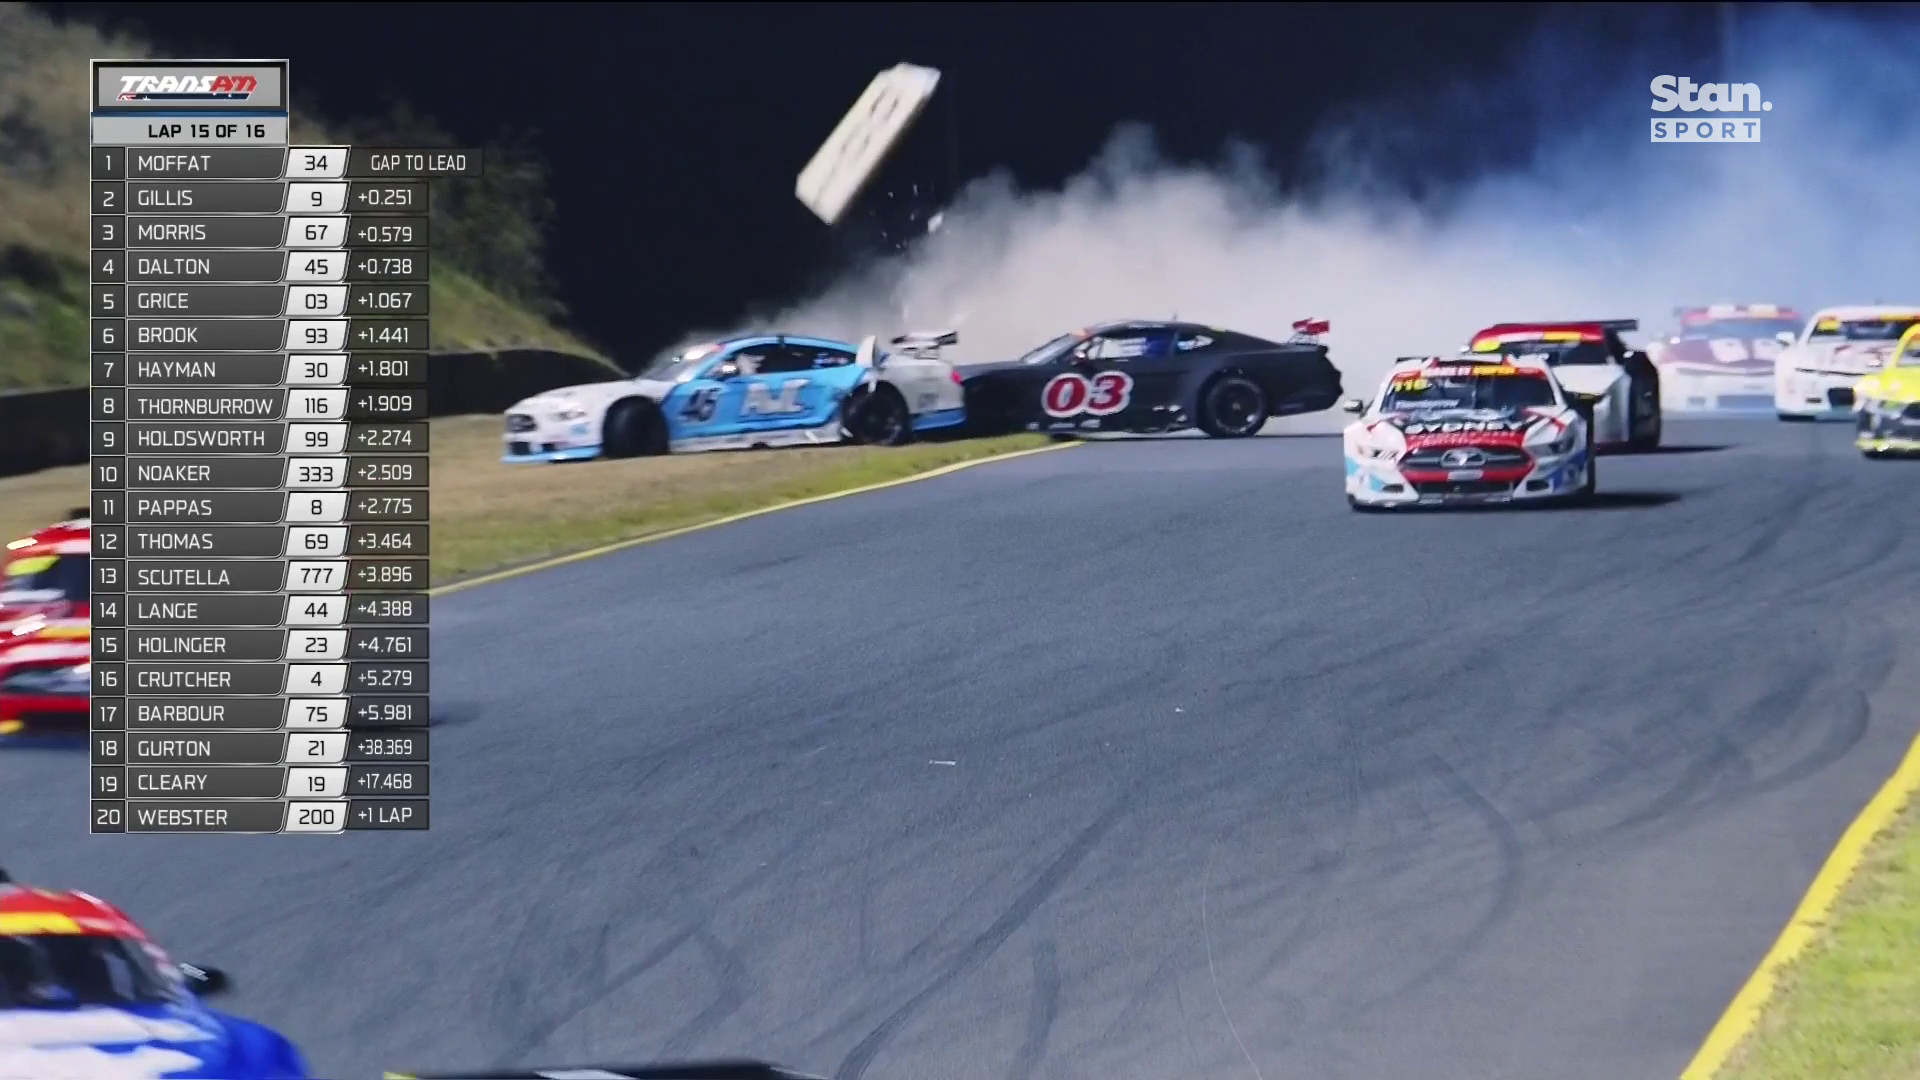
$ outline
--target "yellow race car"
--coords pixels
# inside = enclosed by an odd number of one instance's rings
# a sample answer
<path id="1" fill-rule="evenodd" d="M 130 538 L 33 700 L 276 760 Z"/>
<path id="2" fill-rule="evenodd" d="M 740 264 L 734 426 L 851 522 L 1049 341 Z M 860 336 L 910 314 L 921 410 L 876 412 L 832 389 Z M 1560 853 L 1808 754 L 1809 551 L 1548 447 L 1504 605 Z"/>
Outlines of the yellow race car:
<path id="1" fill-rule="evenodd" d="M 1920 323 L 1907 328 L 1881 370 L 1858 379 L 1855 385 L 1853 406 L 1857 425 L 1856 446 L 1869 458 L 1899 455 L 1920 454 Z"/>

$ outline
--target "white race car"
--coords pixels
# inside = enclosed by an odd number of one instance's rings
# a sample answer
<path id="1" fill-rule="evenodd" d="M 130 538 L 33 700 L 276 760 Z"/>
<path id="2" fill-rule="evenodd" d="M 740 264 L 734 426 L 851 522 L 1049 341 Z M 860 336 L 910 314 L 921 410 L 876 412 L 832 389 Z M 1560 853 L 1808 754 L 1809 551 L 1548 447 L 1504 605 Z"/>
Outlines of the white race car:
<path id="1" fill-rule="evenodd" d="M 1854 385 L 1861 377 L 1881 370 L 1907 327 L 1920 323 L 1920 306 L 1873 306 L 1832 307 L 1818 312 L 1808 324 L 1798 342 L 1785 351 L 1775 365 L 1774 404 L 1779 419 L 1794 421 L 1851 418 L 1854 401 Z"/>
<path id="2" fill-rule="evenodd" d="M 1663 434 L 1661 375 L 1646 353 L 1632 347 L 1621 335 L 1639 329 L 1634 319 L 1564 322 L 1504 323 L 1488 327 L 1475 334 L 1464 354 L 1541 355 L 1552 369 L 1558 386 L 1575 404 L 1587 410 L 1597 448 L 1647 453 L 1659 447 Z"/>
<path id="3" fill-rule="evenodd" d="M 1569 399 L 1546 355 L 1491 355 L 1401 358 L 1371 401 L 1350 399 L 1345 409 L 1359 416 L 1343 433 L 1346 495 L 1356 510 L 1412 506 L 1586 499 L 1596 490 L 1596 463 L 1590 414 Z"/>
<path id="4" fill-rule="evenodd" d="M 1647 351 L 1659 371 L 1664 407 L 1670 413 L 1721 412 L 1765 412 L 1774 409 L 1775 362 L 1783 351 L 1797 340 L 1802 324 L 1799 314 L 1788 308 L 1775 304 L 1717 305 L 1675 309 L 1677 325 L 1667 337 L 1653 341 Z"/>
<path id="5" fill-rule="evenodd" d="M 510 463 L 567 461 L 655 454 L 847 442 L 897 446 L 924 432 L 961 426 L 966 418 L 960 377 L 937 353 L 958 340 L 957 334 L 945 332 L 895 337 L 896 353 L 881 352 L 871 336 L 859 345 L 820 338 L 778 335 L 743 337 L 702 345 L 662 359 L 635 378 L 560 388 L 521 401 L 506 412 L 503 460 Z"/>

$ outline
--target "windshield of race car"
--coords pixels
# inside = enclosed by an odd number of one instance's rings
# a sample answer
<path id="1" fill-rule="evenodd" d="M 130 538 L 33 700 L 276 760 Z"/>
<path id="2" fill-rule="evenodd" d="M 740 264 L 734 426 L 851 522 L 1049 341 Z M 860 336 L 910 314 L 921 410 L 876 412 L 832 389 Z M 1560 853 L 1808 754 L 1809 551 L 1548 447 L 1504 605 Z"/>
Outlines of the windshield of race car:
<path id="1" fill-rule="evenodd" d="M 47 601 L 88 602 L 90 586 L 90 557 L 85 555 L 21 557 L 6 565 L 0 580 L 0 598 L 17 603 Z"/>
<path id="2" fill-rule="evenodd" d="M 1837 320 L 1824 319 L 1816 323 L 1808 341 L 1895 341 L 1911 326 L 1920 321 L 1920 316 L 1912 317 L 1865 320 L 1841 322 Z"/>
<path id="3" fill-rule="evenodd" d="M 1726 338 L 1755 340 L 1773 338 L 1782 332 L 1797 333 L 1800 325 L 1797 321 L 1788 319 L 1731 319 L 1687 324 L 1682 326 L 1677 336 L 1683 340 L 1716 339 Z"/>
<path id="4" fill-rule="evenodd" d="M 1603 365 L 1611 362 L 1611 354 L 1603 343 L 1536 340 L 1500 342 L 1498 348 L 1504 355 L 1522 355 L 1537 356 L 1550 366 Z"/>
<path id="5" fill-rule="evenodd" d="M 677 354 L 666 355 L 657 359 L 639 374 L 638 378 L 669 382 L 680 382 L 692 377 L 702 363 L 717 351 L 718 346 L 711 344 L 697 346 Z"/>
<path id="6" fill-rule="evenodd" d="M 1554 390 L 1542 373 L 1508 368 L 1505 373 L 1451 374 L 1443 375 L 1416 371 L 1394 376 L 1384 391 L 1380 406 L 1381 412 L 1405 412 L 1447 410 L 1484 410 L 1517 411 L 1531 407 L 1552 407 L 1555 403 Z"/>
<path id="7" fill-rule="evenodd" d="M 1065 351 L 1078 341 L 1083 340 L 1082 334 L 1066 334 L 1050 340 L 1018 358 L 1017 363 L 1029 365 L 1049 362 Z"/>
<path id="8" fill-rule="evenodd" d="M 85 1006 L 116 1007 L 165 1004 L 178 1000 L 178 991 L 160 973 L 150 955 L 139 943 L 115 937 L 69 934 L 0 935 L 0 1008 L 69 1008 Z"/>

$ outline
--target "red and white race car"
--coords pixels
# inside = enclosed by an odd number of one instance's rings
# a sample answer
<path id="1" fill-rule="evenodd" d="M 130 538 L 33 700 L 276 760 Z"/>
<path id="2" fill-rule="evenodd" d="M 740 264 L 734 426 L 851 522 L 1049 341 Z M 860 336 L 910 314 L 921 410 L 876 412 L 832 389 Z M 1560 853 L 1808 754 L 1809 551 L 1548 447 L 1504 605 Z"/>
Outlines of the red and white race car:
<path id="1" fill-rule="evenodd" d="M 9 544 L 0 555 L 0 635 L 22 620 L 84 618 L 89 614 L 90 553 L 91 549 L 90 521 L 83 516 L 48 527 Z"/>
<path id="2" fill-rule="evenodd" d="M 90 677 L 90 521 L 80 518 L 52 526 L 8 545 L 0 564 L 0 736 L 27 734 L 68 734 L 86 732 Z"/>
<path id="3" fill-rule="evenodd" d="M 1794 309 L 1774 304 L 1716 305 L 1675 309 L 1677 324 L 1669 334 L 1650 343 L 1648 351 L 1660 374 L 1664 408 L 1669 412 L 1765 412 L 1774 408 L 1774 363 L 1798 335 L 1803 319 Z"/>

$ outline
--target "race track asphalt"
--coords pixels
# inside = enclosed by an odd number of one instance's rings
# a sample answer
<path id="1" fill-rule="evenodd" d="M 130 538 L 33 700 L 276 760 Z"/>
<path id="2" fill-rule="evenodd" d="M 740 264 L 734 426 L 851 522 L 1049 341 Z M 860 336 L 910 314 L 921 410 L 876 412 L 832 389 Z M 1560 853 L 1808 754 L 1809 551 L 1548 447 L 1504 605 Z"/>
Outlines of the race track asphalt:
<path id="1" fill-rule="evenodd" d="M 380 1068 L 564 1063 L 748 1054 L 841 1078 L 1435 1078 L 1654 1078 L 1675 1076 L 1782 925 L 1830 846 L 1916 734 L 1920 464 L 1861 461 L 1843 428 L 1706 421 L 1671 424 L 1669 453 L 1603 461 L 1601 506 L 1577 511 L 1360 516 L 1343 505 L 1334 438 L 1121 441 L 1026 458 L 734 524 L 444 597 L 435 608 L 432 832 L 252 838 L 85 836 L 86 762 L 73 750 L 0 751 L 0 862 L 24 880 L 91 890 L 123 903 L 182 958 L 229 969 L 240 988 L 230 1007 L 289 1031 L 326 1076 L 378 1075 Z"/>

